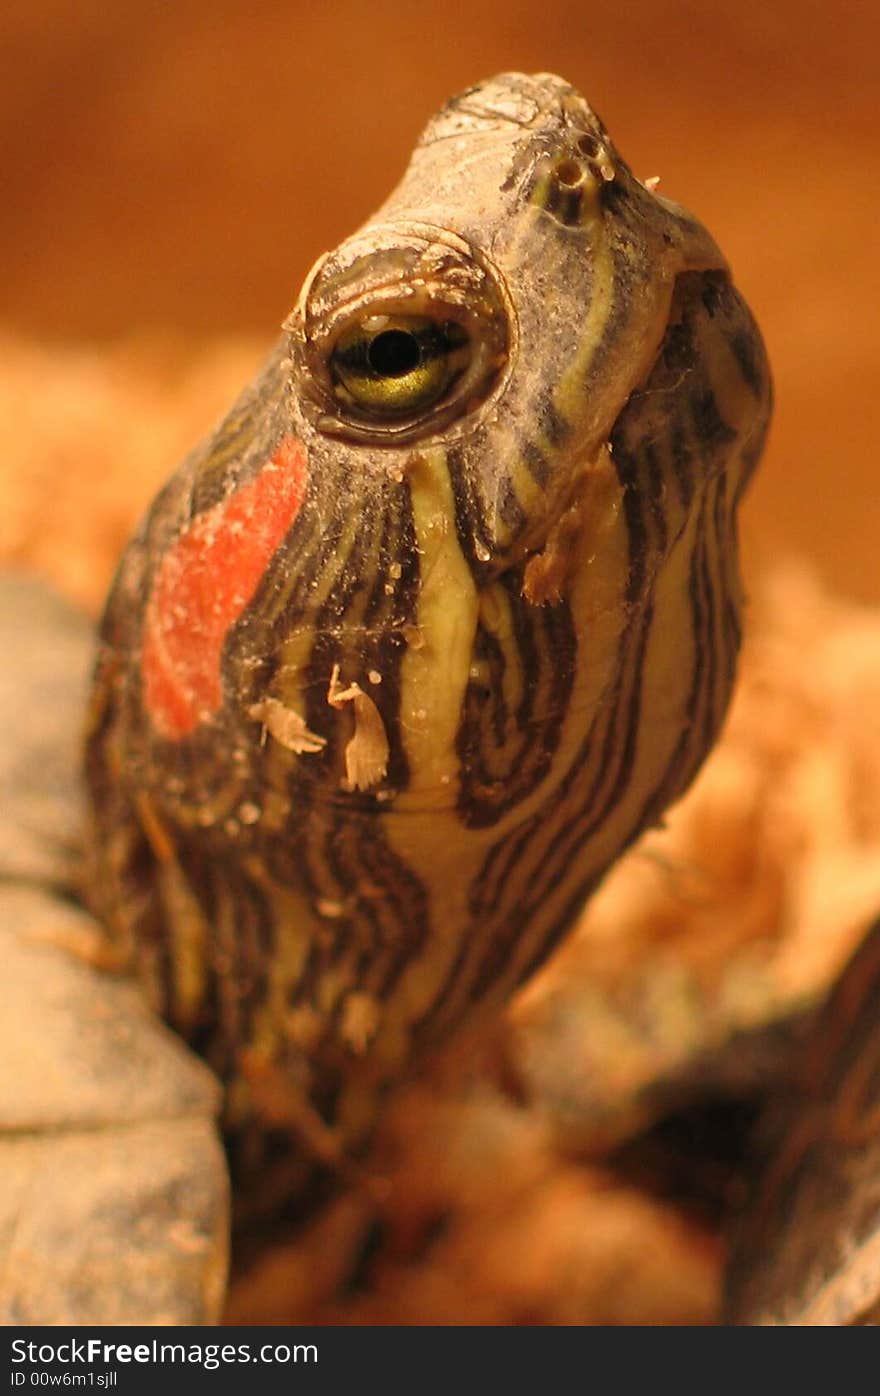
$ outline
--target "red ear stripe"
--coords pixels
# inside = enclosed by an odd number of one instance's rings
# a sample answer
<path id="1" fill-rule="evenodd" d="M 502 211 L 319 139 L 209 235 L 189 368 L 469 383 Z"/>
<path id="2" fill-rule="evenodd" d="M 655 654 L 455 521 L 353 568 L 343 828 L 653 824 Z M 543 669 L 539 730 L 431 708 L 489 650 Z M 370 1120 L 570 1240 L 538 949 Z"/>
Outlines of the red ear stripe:
<path id="1" fill-rule="evenodd" d="M 304 498 L 308 466 L 301 442 L 287 436 L 252 481 L 199 516 L 177 540 L 160 562 L 146 609 L 142 653 L 143 698 L 147 712 L 160 735 L 176 740 L 186 736 L 222 706 L 220 662 L 227 634 L 252 599 L 270 561 L 295 520 Z"/>

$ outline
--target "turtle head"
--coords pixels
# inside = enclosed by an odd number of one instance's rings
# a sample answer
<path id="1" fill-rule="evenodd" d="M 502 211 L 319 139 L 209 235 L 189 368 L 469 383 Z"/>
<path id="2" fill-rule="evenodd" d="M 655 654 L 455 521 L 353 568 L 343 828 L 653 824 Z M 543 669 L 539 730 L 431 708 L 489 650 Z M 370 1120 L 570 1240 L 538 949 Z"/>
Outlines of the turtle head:
<path id="1" fill-rule="evenodd" d="M 492 577 L 543 547 L 561 516 L 579 496 L 631 394 L 647 379 L 669 325 L 677 279 L 686 273 L 726 275 L 726 263 L 712 238 L 691 216 L 638 181 L 617 152 L 600 120 L 576 90 L 554 75 L 505 74 L 473 87 L 448 103 L 427 125 L 401 183 L 364 228 L 316 264 L 288 323 L 297 432 L 330 472 L 347 479 L 364 470 L 401 477 L 428 452 L 443 452 L 452 483 L 455 529 L 480 576 Z"/>

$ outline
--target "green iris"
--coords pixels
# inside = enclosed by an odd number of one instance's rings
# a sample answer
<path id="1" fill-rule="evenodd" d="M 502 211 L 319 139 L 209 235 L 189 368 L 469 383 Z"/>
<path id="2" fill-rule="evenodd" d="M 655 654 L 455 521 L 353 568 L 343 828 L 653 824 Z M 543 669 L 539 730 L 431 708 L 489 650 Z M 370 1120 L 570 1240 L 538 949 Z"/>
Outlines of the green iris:
<path id="1" fill-rule="evenodd" d="M 413 415 L 429 407 L 440 399 L 468 366 L 471 358 L 470 340 L 462 326 L 452 321 L 441 322 L 423 317 L 412 316 L 372 315 L 339 336 L 330 358 L 330 369 L 336 396 L 340 401 L 361 413 L 382 418 L 401 418 Z"/>

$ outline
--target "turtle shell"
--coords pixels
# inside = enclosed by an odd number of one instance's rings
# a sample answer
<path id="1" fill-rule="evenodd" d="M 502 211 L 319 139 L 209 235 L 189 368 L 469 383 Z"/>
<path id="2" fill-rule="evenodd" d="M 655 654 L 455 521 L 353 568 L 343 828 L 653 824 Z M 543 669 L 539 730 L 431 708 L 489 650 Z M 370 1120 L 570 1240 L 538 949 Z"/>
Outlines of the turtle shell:
<path id="1" fill-rule="evenodd" d="M 218 1321 L 225 1293 L 229 1211 L 226 1166 L 215 1123 L 221 1091 L 209 1072 L 148 1010 L 138 986 L 107 963 L 105 933 L 80 901 L 83 823 L 79 745 L 93 644 L 91 624 L 34 580 L 8 575 L 0 578 L 0 647 L 16 660 L 0 670 L 0 932 L 3 972 L 0 982 L 0 1266 L 0 1321 L 9 1324 L 204 1323 Z"/>
<path id="2" fill-rule="evenodd" d="M 728 1317 L 735 1323 L 834 1326 L 877 1323 L 880 1318 L 880 1039 L 877 1026 L 880 997 L 880 921 L 875 923 L 835 984 L 811 1031 L 787 1101 L 774 1108 L 764 1125 L 764 1162 L 751 1205 L 742 1220 L 735 1242 L 728 1277 Z"/>

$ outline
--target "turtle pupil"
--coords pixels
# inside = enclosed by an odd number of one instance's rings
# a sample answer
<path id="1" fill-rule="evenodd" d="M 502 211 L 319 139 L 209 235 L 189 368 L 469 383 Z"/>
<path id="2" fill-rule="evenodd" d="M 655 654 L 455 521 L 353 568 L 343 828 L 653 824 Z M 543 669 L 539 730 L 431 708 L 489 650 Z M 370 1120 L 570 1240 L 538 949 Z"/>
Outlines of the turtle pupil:
<path id="1" fill-rule="evenodd" d="M 418 340 L 413 334 L 399 329 L 389 329 L 380 333 L 371 341 L 367 353 L 368 363 L 373 372 L 380 376 L 396 378 L 404 376 L 414 370 L 419 364 L 421 356 Z"/>

